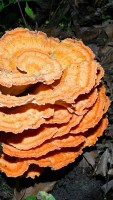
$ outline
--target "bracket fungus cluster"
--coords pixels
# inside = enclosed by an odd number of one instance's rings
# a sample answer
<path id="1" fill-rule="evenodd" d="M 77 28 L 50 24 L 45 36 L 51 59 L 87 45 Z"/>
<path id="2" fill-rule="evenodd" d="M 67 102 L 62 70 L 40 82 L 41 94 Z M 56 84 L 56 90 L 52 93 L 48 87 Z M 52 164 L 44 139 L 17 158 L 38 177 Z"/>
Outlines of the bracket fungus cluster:
<path id="1" fill-rule="evenodd" d="M 0 141 L 2 144 L 2 152 L 0 158 L 0 170 L 10 177 L 24 176 L 33 178 L 40 175 L 46 167 L 50 167 L 54 170 L 57 170 L 67 165 L 72 162 L 82 153 L 84 148 L 95 144 L 98 138 L 102 135 L 108 124 L 106 113 L 110 104 L 109 100 L 105 93 L 105 88 L 101 81 L 104 74 L 104 70 L 97 61 L 95 61 L 93 52 L 79 40 L 67 38 L 61 41 L 52 37 L 48 38 L 45 33 L 33 31 L 22 28 L 17 28 L 7 32 L 0 40 L 0 123 Z"/>

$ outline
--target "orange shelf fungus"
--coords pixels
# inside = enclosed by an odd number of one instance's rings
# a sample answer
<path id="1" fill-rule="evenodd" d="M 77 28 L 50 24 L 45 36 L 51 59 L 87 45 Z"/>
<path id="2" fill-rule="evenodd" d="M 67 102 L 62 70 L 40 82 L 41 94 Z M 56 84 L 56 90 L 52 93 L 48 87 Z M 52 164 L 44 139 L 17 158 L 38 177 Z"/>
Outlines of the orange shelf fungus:
<path id="1" fill-rule="evenodd" d="M 37 158 L 46 154 L 51 151 L 59 149 L 66 147 L 75 147 L 84 142 L 85 141 L 85 137 L 81 135 L 82 136 L 78 136 L 72 135 L 71 134 L 69 135 L 63 136 L 59 138 L 54 138 L 53 140 L 53 138 L 45 142 L 41 145 L 40 145 L 35 148 L 30 147 L 32 148 L 31 149 L 24 151 L 26 150 L 21 150 L 26 148 L 23 147 L 26 145 L 22 144 L 24 145 L 21 144 L 19 149 L 11 146 L 9 145 L 5 145 L 4 143 L 3 148 L 3 152 L 11 156 L 14 156 L 24 158 L 36 157 Z"/>
<path id="2" fill-rule="evenodd" d="M 32 31 L 22 28 L 17 28 L 6 32 L 0 40 L 0 132 L 0 141 L 2 144 L 2 154 L 0 157 L 0 170 L 5 173 L 8 177 L 15 177 L 22 176 L 34 178 L 42 173 L 45 167 L 50 167 L 54 170 L 57 170 L 67 165 L 72 162 L 82 153 L 84 148 L 95 144 L 99 137 L 103 135 L 104 130 L 107 128 L 108 122 L 106 115 L 110 102 L 106 94 L 104 85 L 100 82 L 104 74 L 104 70 L 94 58 L 96 58 L 90 48 L 84 45 L 82 41 L 68 38 L 61 41 L 59 39 L 50 37 L 48 38 L 46 34 L 42 32 Z"/>
<path id="3" fill-rule="evenodd" d="M 19 28 L 9 32 L 5 32 L 7 33 L 1 38 L 0 43 L 0 72 L 1 70 L 0 77 L 0 84 L 7 87 L 10 87 L 14 85 L 27 85 L 39 82 L 42 82 L 47 84 L 51 84 L 55 80 L 60 78 L 62 74 L 62 68 L 60 64 L 57 60 L 53 59 L 51 59 L 51 57 L 48 53 L 44 53 L 46 52 L 46 46 L 41 48 L 41 42 L 43 45 L 43 40 L 47 42 L 47 38 L 42 32 L 42 38 L 40 38 L 40 34 L 37 34 L 37 32 L 30 31 L 26 29 Z M 44 52 L 43 48 L 45 48 Z"/>
<path id="4" fill-rule="evenodd" d="M 27 171 L 29 166 L 25 160 L 22 161 L 22 160 L 16 158 L 15 160 L 15 158 L 11 158 L 11 157 L 5 155 L 1 155 L 0 160 L 0 167 L 1 171 L 5 172 L 7 176 L 11 177 L 15 177 L 23 175 L 24 172 Z"/>
<path id="5" fill-rule="evenodd" d="M 20 106 L 9 109 L 5 108 L 1 108 L 0 111 L 0 131 L 11 132 L 17 134 L 17 133 L 21 133 L 22 131 L 30 129 L 30 128 L 33 129 L 40 127 L 41 124 L 45 123 L 47 118 L 49 118 L 54 115 L 54 111 L 53 106 L 49 105 L 51 106 L 46 105 L 44 106 L 40 106 L 33 104 L 28 104 L 24 106 Z"/>

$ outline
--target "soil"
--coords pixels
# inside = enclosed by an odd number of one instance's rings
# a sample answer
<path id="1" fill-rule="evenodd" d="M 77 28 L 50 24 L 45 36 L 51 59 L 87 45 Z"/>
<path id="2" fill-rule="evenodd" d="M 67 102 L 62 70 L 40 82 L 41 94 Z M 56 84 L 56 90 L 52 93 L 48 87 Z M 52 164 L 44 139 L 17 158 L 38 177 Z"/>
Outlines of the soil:
<path id="1" fill-rule="evenodd" d="M 100 176 L 95 176 L 93 175 L 94 171 L 89 167 L 81 167 L 80 168 L 79 163 L 82 158 L 82 155 L 77 161 L 62 169 L 57 171 L 51 171 L 48 167 L 46 170 L 40 177 L 33 180 L 29 178 L 30 179 L 23 179 L 25 178 L 20 179 L 19 183 L 23 189 L 25 186 L 26 188 L 36 183 L 52 181 L 56 181 L 56 183 L 51 193 L 55 198 L 57 200 L 112 200 L 113 198 L 113 193 L 112 189 L 107 195 L 104 195 L 104 193 L 101 188 L 104 183 L 105 185 L 106 180 Z M 3 173 L 1 177 L 0 175 L 0 200 L 12 200 L 13 198 L 13 190 L 16 184 L 15 183 L 16 181 L 12 178 L 7 178 Z M 17 199 L 20 200 L 20 199 L 21 198 Z"/>
<path id="2" fill-rule="evenodd" d="M 111 190 L 105 195 L 102 189 L 102 186 L 108 181 L 107 178 L 100 176 L 95 176 L 94 173 L 94 169 L 90 167 L 92 166 L 85 167 L 81 167 L 79 166 L 81 161 L 83 157 L 81 155 L 75 162 L 57 171 L 52 171 L 48 168 L 42 176 L 38 179 L 36 179 L 40 182 L 41 181 L 47 182 L 45 181 L 56 181 L 56 183 L 53 189 L 50 193 L 54 196 L 56 200 L 112 200 L 113 198 L 113 190 Z"/>
<path id="3" fill-rule="evenodd" d="M 102 183 L 102 181 L 92 176 L 92 173 L 90 169 L 88 168 L 85 169 L 75 166 L 71 172 L 70 172 L 65 176 L 59 180 L 53 190 L 52 194 L 55 196 L 56 200 L 102 200 L 104 199 L 104 195 L 101 189 Z"/>
<path id="4" fill-rule="evenodd" d="M 100 178 L 99 178 L 92 176 L 92 173 L 90 169 L 88 168 L 85 169 L 75 166 L 72 171 L 58 181 L 53 190 L 52 193 L 56 199 L 57 200 L 112 200 L 113 198 L 113 191 L 111 191 L 105 195 L 104 194 L 101 188 L 104 182 L 105 181 Z"/>
<path id="5" fill-rule="evenodd" d="M 108 194 L 107 192 L 106 196 L 101 188 L 106 181 L 107 183 L 107 180 L 106 180 L 100 176 L 95 176 L 93 175 L 94 171 L 89 167 L 84 168 L 78 166 L 79 162 L 79 160 L 77 163 L 73 163 L 66 167 L 65 166 L 63 170 L 59 170 L 57 177 L 58 176 L 62 177 L 59 179 L 54 187 L 52 192 L 51 192 L 54 196 L 56 200 L 112 200 L 113 198 L 113 190 L 111 190 Z"/>

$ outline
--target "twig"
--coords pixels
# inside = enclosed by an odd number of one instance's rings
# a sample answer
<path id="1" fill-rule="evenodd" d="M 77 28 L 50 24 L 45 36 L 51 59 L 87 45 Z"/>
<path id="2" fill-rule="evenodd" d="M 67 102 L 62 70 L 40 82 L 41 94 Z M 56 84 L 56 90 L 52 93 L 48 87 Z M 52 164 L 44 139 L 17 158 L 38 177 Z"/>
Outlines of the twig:
<path id="1" fill-rule="evenodd" d="M 83 155 L 84 158 L 88 164 L 92 169 L 93 171 L 94 169 L 94 168 L 91 164 L 90 162 L 89 164 L 89 162 L 85 156 Z"/>
<path id="2" fill-rule="evenodd" d="M 20 5 L 19 0 L 16 0 L 17 3 L 22 17 L 24 23 L 27 28 L 29 28 L 29 27 L 24 16 Z"/>
<path id="3" fill-rule="evenodd" d="M 51 18 L 51 13 L 53 5 L 54 0 L 52 0 L 51 3 L 49 15 L 49 22 Z"/>
<path id="4" fill-rule="evenodd" d="M 49 23 L 50 21 L 50 17 L 53 18 L 59 9 L 61 5 L 64 0 L 62 0 L 59 4 L 52 16 L 49 16 Z M 53 6 L 53 1 L 52 0 L 52 4 Z M 51 6 L 50 11 L 52 7 L 52 6 Z"/>

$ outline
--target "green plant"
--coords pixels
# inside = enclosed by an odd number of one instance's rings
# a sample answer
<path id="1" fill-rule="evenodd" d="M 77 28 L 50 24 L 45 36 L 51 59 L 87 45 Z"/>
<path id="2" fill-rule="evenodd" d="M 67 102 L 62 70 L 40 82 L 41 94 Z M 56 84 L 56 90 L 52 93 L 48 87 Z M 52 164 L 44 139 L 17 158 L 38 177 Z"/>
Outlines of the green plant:
<path id="1" fill-rule="evenodd" d="M 36 15 L 34 14 L 33 10 L 29 7 L 27 1 L 26 4 L 25 11 L 28 16 L 33 20 L 35 20 Z"/>
<path id="2" fill-rule="evenodd" d="M 108 15 L 102 15 L 102 19 L 105 20 L 112 19 L 112 16 Z"/>
<path id="3" fill-rule="evenodd" d="M 37 12 L 36 8 L 40 7 L 40 10 L 44 9 L 42 8 L 50 9 L 51 1 L 52 0 L 46 0 L 48 1 L 42 0 L 0 0 L 0 31 L 4 31 L 10 28 L 14 28 L 15 26 L 19 26 L 26 27 L 32 30 L 33 26 L 36 27 L 37 21 L 38 20 L 37 16 Z M 7 13 L 6 15 L 4 14 Z M 12 11 L 13 9 L 13 13 Z"/>
<path id="4" fill-rule="evenodd" d="M 54 199 L 53 195 L 46 193 L 48 192 L 43 191 L 39 191 L 37 197 L 33 195 L 28 196 L 27 195 L 26 200 L 55 200 L 55 197 Z"/>
<path id="5" fill-rule="evenodd" d="M 40 191 L 37 196 L 37 199 L 40 200 L 54 200 L 56 199 L 52 196 L 54 195 L 49 194 L 44 191 Z"/>
<path id="6" fill-rule="evenodd" d="M 36 196 L 32 195 L 31 196 L 27 196 L 26 199 L 27 200 L 36 200 L 37 199 Z"/>

